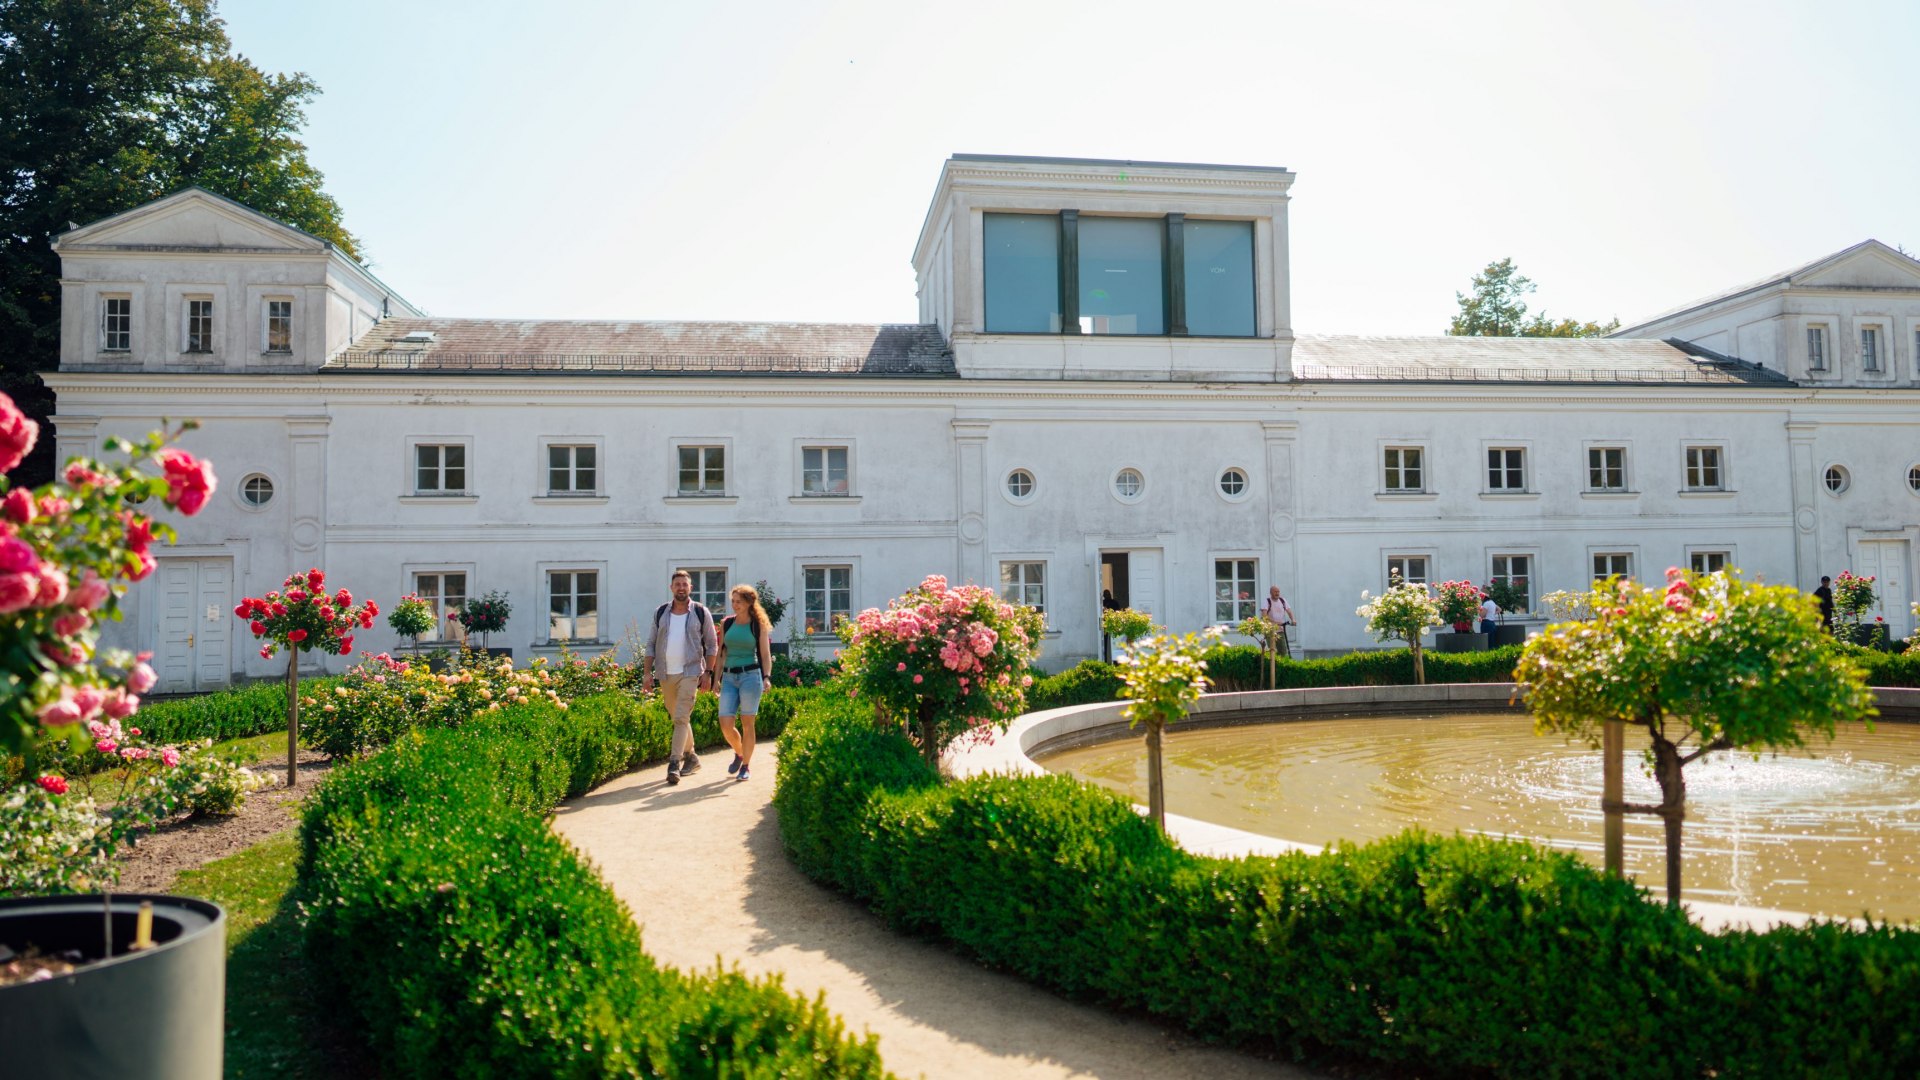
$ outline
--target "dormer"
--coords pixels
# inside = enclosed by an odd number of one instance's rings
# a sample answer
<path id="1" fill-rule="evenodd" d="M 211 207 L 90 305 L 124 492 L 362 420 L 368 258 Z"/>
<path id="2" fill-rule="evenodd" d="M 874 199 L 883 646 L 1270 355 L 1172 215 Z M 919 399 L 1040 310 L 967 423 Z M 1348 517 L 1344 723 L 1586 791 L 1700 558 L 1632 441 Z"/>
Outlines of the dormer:
<path id="1" fill-rule="evenodd" d="M 61 369 L 69 371 L 232 372 L 311 372 L 389 314 L 420 313 L 331 243 L 201 188 L 191 188 L 60 235 L 52 244 L 62 261 Z"/>
<path id="2" fill-rule="evenodd" d="M 1677 339 L 1766 366 L 1806 385 L 1920 387 L 1920 262 L 1876 240 L 1869 240 L 1795 268 L 1693 303 L 1620 331 L 1614 336 Z"/>
<path id="3" fill-rule="evenodd" d="M 936 323 L 950 342 L 962 377 L 1192 381 L 1284 381 L 1290 377 L 1291 328 L 1288 284 L 1287 193 L 1295 175 L 1284 168 L 958 154 L 945 163 L 914 254 L 922 323 Z"/>

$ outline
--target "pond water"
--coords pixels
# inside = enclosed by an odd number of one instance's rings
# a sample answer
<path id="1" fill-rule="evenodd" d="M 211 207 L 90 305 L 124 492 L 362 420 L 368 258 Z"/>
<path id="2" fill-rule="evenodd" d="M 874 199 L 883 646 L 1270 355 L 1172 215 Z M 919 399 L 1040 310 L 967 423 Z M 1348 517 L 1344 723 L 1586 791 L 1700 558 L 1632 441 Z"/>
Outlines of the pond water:
<path id="1" fill-rule="evenodd" d="M 1369 842 L 1417 825 L 1433 832 L 1507 836 L 1537 841 L 1602 862 L 1601 755 L 1583 743 L 1533 734 L 1529 716 L 1503 713 L 1319 720 L 1168 732 L 1166 788 L 1169 812 L 1302 843 Z M 1688 766 L 1683 893 L 1685 898 L 1835 915 L 1920 922 L 1920 724 L 1881 722 L 1871 734 L 1858 725 L 1843 725 L 1835 740 L 1789 754 L 1714 753 Z M 1043 766 L 1106 786 L 1144 804 L 1147 796 L 1143 741 L 1129 738 L 1046 757 Z M 1664 839 L 1658 817 L 1626 816 L 1626 872 L 1664 897 Z M 1627 728 L 1626 801 L 1658 803 L 1658 786 L 1640 765 L 1645 735 Z"/>

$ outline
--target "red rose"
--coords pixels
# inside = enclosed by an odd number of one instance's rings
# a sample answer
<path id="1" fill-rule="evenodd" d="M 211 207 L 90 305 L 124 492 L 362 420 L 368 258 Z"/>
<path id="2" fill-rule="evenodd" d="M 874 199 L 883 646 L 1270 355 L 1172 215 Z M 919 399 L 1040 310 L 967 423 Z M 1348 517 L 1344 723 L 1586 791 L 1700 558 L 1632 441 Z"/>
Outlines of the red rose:
<path id="1" fill-rule="evenodd" d="M 306 579 L 309 587 L 313 590 L 318 591 L 322 589 L 324 584 L 324 573 L 318 568 L 311 568 L 306 575 Z"/>
<path id="2" fill-rule="evenodd" d="M 291 643 L 298 643 L 304 641 L 308 636 L 307 630 L 302 629 L 295 629 L 288 634 L 288 641 Z"/>
<path id="3" fill-rule="evenodd" d="M 333 599 L 334 604 L 339 607 L 346 607 L 351 605 L 352 601 L 350 593 L 346 588 L 341 588 L 335 595 Z"/>
<path id="4" fill-rule="evenodd" d="M 265 624 L 257 620 L 249 623 L 250 630 L 256 637 L 266 633 L 266 628 Z"/>
<path id="5" fill-rule="evenodd" d="M 155 567 L 155 561 L 150 552 L 140 551 L 133 554 L 127 566 L 127 575 L 130 580 L 137 581 L 142 580 L 151 575 Z"/>
<path id="6" fill-rule="evenodd" d="M 127 529 L 126 542 L 130 549 L 137 552 L 145 552 L 153 541 L 152 522 L 143 516 L 127 513 L 123 517 Z"/>
<path id="7" fill-rule="evenodd" d="M 274 616 L 284 616 L 287 612 L 286 608 L 282 603 L 275 602 L 270 605 L 270 613 Z"/>
<path id="8" fill-rule="evenodd" d="M 300 603 L 306 600 L 306 593 L 299 589 L 290 589 L 286 595 L 286 599 L 288 603 Z"/>
<path id="9" fill-rule="evenodd" d="M 0 393 L 0 473 L 10 472 L 31 450 L 36 443 L 39 430 L 38 424 L 28 418 L 19 410 L 10 397 Z"/>
<path id="10" fill-rule="evenodd" d="M 43 775 L 38 780 L 39 785 L 45 790 L 54 795 L 65 795 L 68 791 L 68 784 L 65 779 L 57 775 Z"/>
<path id="11" fill-rule="evenodd" d="M 14 612 L 31 606 L 39 586 L 39 579 L 36 574 L 22 573 L 0 573 L 0 613 Z"/>
<path id="12" fill-rule="evenodd" d="M 365 615 L 369 620 L 378 615 L 380 610 L 376 602 L 369 600 L 365 606 Z"/>
<path id="13" fill-rule="evenodd" d="M 243 619 L 247 618 L 251 609 L 251 605 L 250 601 L 244 601 L 233 609 L 236 617 Z"/>
<path id="14" fill-rule="evenodd" d="M 342 638 L 338 653 L 340 655 L 345 656 L 350 654 L 353 640 L 352 635 L 347 635 Z"/>
<path id="15" fill-rule="evenodd" d="M 216 488 L 217 482 L 210 463 L 176 447 L 160 450 L 156 456 L 170 485 L 166 502 L 188 516 L 196 515 Z"/>
<path id="16" fill-rule="evenodd" d="M 0 510 L 3 510 L 7 518 L 18 524 L 28 524 L 36 517 L 36 509 L 32 493 L 22 488 L 16 488 L 9 491 L 0 503 Z"/>
<path id="17" fill-rule="evenodd" d="M 274 654 L 273 646 L 269 645 L 261 647 L 260 656 L 264 659 L 271 659 Z"/>

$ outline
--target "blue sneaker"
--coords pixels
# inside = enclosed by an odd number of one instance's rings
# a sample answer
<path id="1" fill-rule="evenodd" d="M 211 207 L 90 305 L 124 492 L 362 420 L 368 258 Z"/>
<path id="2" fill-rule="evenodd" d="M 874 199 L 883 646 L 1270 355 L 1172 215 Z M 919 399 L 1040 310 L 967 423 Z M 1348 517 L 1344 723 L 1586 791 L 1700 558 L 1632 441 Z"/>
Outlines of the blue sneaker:
<path id="1" fill-rule="evenodd" d="M 736 777 L 737 781 L 743 782 L 749 780 L 749 768 L 743 764 L 739 770 Z"/>
<path id="2" fill-rule="evenodd" d="M 732 761 L 727 770 L 728 775 L 735 775 L 743 768 L 743 760 L 737 752 L 733 757 Z"/>

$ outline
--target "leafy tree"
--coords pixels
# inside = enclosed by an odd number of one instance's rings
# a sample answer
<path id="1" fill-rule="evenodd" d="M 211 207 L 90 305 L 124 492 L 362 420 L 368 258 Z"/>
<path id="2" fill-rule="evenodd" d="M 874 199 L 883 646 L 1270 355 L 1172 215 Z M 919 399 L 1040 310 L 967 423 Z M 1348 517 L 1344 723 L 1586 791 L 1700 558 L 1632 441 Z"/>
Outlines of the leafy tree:
<path id="1" fill-rule="evenodd" d="M 1355 613 L 1365 620 L 1378 641 L 1403 640 L 1408 642 L 1413 658 L 1416 684 L 1425 684 L 1421 638 L 1428 628 L 1441 624 L 1443 620 L 1439 606 L 1424 585 L 1404 582 L 1398 575 L 1394 575 L 1386 592 L 1378 597 L 1372 597 L 1365 591 L 1361 592 L 1362 604 Z"/>
<path id="2" fill-rule="evenodd" d="M 1598 744 L 1600 725 L 1616 721 L 1646 729 L 1651 740 L 1646 759 L 1662 793 L 1661 804 L 1625 806 L 1625 811 L 1659 815 L 1666 829 L 1668 903 L 1680 903 L 1682 826 L 1685 812 L 1685 766 L 1714 751 L 1796 748 L 1814 734 L 1831 738 L 1837 721 L 1861 721 L 1875 714 L 1863 669 L 1831 647 L 1812 599 L 1789 587 L 1753 584 L 1730 574 L 1695 574 L 1672 568 L 1664 591 L 1620 578 L 1597 584 L 1587 599 L 1593 618 L 1554 625 L 1528 643 L 1515 672 L 1540 732 L 1560 732 Z"/>
<path id="3" fill-rule="evenodd" d="M 1199 634 L 1146 636 L 1131 640 L 1121 649 L 1120 672 L 1123 696 L 1129 700 L 1123 711 L 1130 728 L 1145 724 L 1148 755 L 1149 814 L 1159 830 L 1165 831 L 1165 803 L 1163 773 L 1163 733 L 1167 726 L 1181 719 L 1210 686 L 1204 653 L 1222 633 L 1220 627 L 1211 627 Z"/>
<path id="4" fill-rule="evenodd" d="M 195 183 L 326 239 L 356 258 L 359 246 L 341 224 L 341 207 L 325 192 L 296 135 L 305 122 L 303 108 L 319 91 L 306 75 L 270 75 L 234 54 L 213 0 L 0 0 L 0 110 L 6 136 L 0 139 L 0 392 L 11 393 L 29 415 L 45 420 L 53 400 L 36 373 L 57 368 L 59 337 L 59 261 L 49 244 L 72 223 L 90 223 Z M 51 477 L 54 439 L 46 439 L 19 472 L 21 483 L 40 483 Z"/>
<path id="5" fill-rule="evenodd" d="M 1619 321 L 1614 319 L 1605 324 L 1567 319 L 1554 320 L 1543 312 L 1529 317 L 1525 296 L 1537 289 L 1534 282 L 1518 272 L 1511 257 L 1490 264 L 1473 279 L 1471 295 L 1455 293 L 1461 311 L 1453 320 L 1447 333 L 1458 336 L 1549 337 L 1570 338 L 1602 336 L 1619 329 Z"/>

